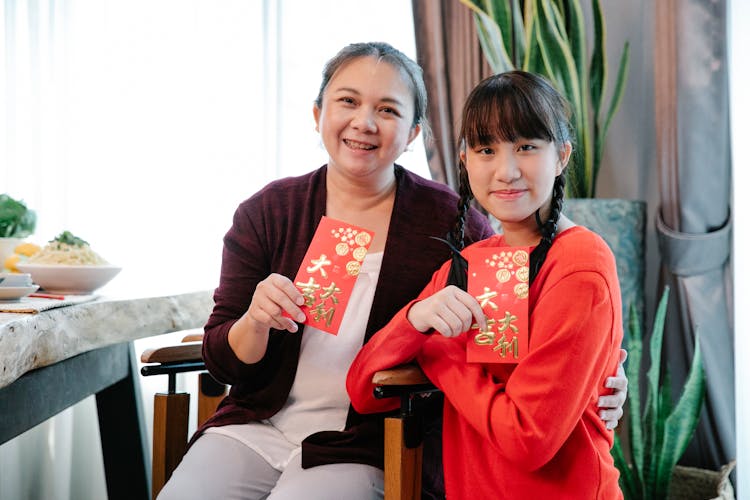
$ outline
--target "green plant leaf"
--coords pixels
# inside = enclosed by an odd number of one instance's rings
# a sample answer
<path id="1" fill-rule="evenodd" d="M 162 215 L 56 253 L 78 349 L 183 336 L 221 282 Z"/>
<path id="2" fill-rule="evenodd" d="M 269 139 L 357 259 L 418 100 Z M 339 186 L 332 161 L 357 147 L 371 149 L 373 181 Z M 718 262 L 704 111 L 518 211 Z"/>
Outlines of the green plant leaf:
<path id="1" fill-rule="evenodd" d="M 650 367 L 647 373 L 646 398 L 643 420 L 644 444 L 644 468 L 643 472 L 644 486 L 647 491 L 654 491 L 658 464 L 655 455 L 659 450 L 661 444 L 657 439 L 662 433 L 663 422 L 659 421 L 658 401 L 659 397 L 659 387 L 661 371 L 661 358 L 664 326 L 668 301 L 669 288 L 666 287 L 656 311 L 650 342 L 649 354 L 650 358 Z"/>
<path id="2" fill-rule="evenodd" d="M 607 65 L 606 46 L 606 27 L 600 0 L 591 0 L 594 24 L 594 37 L 593 50 L 589 72 L 590 84 L 590 91 L 594 123 L 598 125 L 600 111 L 605 91 L 608 71 Z"/>
<path id="3" fill-rule="evenodd" d="M 696 331 L 694 353 L 690 369 L 680 397 L 673 410 L 666 420 L 663 443 L 659 452 L 658 475 L 660 479 L 656 494 L 666 497 L 673 470 L 677 462 L 682 456 L 692 437 L 698 422 L 702 405 L 705 395 L 705 381 L 699 337 Z"/>
<path id="4" fill-rule="evenodd" d="M 0 237 L 5 237 L 24 238 L 34 233 L 36 223 L 36 212 L 27 208 L 23 201 L 17 200 L 7 194 L 0 194 Z"/>
<path id="5" fill-rule="evenodd" d="M 620 59 L 615 87 L 605 119 L 603 124 L 597 133 L 596 140 L 594 180 L 598 177 L 603 151 L 606 136 L 613 117 L 619 107 L 625 90 L 627 77 L 629 70 L 629 42 L 626 42 Z"/>
<path id="6" fill-rule="evenodd" d="M 626 500 L 638 498 L 637 493 L 639 489 L 635 481 L 635 476 L 623 453 L 621 440 L 617 434 L 615 434 L 613 446 L 611 450 L 615 465 L 620 473 L 619 484 Z"/>
<path id="7" fill-rule="evenodd" d="M 527 44 L 526 39 L 526 30 L 522 10 L 520 4 L 520 0 L 511 0 L 511 16 L 513 28 L 513 63 L 516 68 L 522 68 L 525 60 L 526 60 Z"/>
<path id="8" fill-rule="evenodd" d="M 505 48 L 511 62 L 515 67 L 514 40 L 514 29 L 511 8 L 507 0 L 484 0 L 485 11 L 489 17 L 493 19 L 494 23 L 499 27 L 500 34 L 502 38 L 502 43 Z"/>
<path id="9" fill-rule="evenodd" d="M 494 72 L 498 73 L 508 71 L 514 69 L 513 64 L 508 54 L 508 50 L 503 41 L 504 40 L 502 29 L 506 29 L 510 33 L 510 24 L 506 27 L 502 27 L 497 24 L 494 19 L 475 3 L 470 0 L 458 0 L 473 11 L 479 39 L 485 57 Z"/>
<path id="10" fill-rule="evenodd" d="M 643 435 L 640 384 L 640 369 L 643 353 L 643 342 L 640 322 L 635 305 L 631 303 L 630 308 L 628 327 L 628 358 L 626 366 L 626 377 L 635 387 L 629 391 L 628 398 L 629 434 L 630 454 L 633 461 L 634 477 L 634 483 L 637 490 L 641 491 L 642 487 L 641 480 L 644 468 L 644 458 Z"/>

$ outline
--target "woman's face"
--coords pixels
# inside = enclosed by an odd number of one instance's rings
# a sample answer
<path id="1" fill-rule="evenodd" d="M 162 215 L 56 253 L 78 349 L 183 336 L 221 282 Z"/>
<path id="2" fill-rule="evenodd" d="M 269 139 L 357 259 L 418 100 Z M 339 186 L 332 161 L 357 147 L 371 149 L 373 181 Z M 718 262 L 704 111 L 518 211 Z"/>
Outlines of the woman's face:
<path id="1" fill-rule="evenodd" d="M 392 167 L 395 161 L 419 132 L 419 126 L 412 127 L 414 116 L 414 96 L 404 75 L 391 64 L 373 57 L 362 57 L 344 64 L 333 76 L 323 94 L 322 107 L 313 109 L 316 125 L 329 156 L 329 167 L 357 177 L 377 175 Z"/>
<path id="2" fill-rule="evenodd" d="M 571 149 L 570 143 L 565 143 L 562 150 L 553 142 L 549 142 L 542 139 L 519 139 L 514 142 L 502 141 L 470 148 L 460 153 L 466 167 L 472 191 L 479 203 L 502 223 L 504 229 L 512 229 L 519 226 L 536 230 L 535 211 L 540 208 L 542 220 L 546 219 L 555 177 L 561 173 L 568 161 Z"/>

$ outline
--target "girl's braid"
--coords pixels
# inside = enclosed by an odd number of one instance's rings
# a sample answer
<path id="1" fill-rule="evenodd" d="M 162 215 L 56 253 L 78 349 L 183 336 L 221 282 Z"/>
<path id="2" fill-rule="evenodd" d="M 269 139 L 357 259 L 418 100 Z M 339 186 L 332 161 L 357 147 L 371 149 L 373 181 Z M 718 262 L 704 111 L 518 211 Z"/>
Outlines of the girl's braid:
<path id="1" fill-rule="evenodd" d="M 466 215 L 469 209 L 471 200 L 473 199 L 473 195 L 470 189 L 467 170 L 460 159 L 458 171 L 459 177 L 459 187 L 458 191 L 459 197 L 458 206 L 458 212 L 455 224 L 450 236 L 453 241 L 451 242 L 457 249 L 461 250 L 465 247 L 464 238 L 464 228 Z"/>
<path id="2" fill-rule="evenodd" d="M 530 258 L 530 284 L 535 279 L 545 260 L 548 252 L 556 235 L 557 229 L 557 225 L 563 206 L 564 196 L 565 178 L 562 173 L 555 178 L 550 208 L 550 215 L 548 219 L 545 223 L 541 223 L 538 210 L 536 213 L 537 223 L 540 228 L 542 237 L 540 242 L 531 253 Z"/>

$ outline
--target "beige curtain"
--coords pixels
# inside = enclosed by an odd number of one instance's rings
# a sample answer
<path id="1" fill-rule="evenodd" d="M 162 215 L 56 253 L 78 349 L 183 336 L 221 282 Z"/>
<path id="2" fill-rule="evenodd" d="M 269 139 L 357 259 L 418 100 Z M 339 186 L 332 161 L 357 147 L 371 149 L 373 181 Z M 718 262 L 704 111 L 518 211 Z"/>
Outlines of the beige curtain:
<path id="1" fill-rule="evenodd" d="M 704 408 L 695 437 L 680 463 L 716 470 L 735 457 L 735 443 L 732 286 L 730 267 L 731 232 L 730 204 L 731 172 L 730 156 L 726 19 L 726 0 L 661 0 L 655 3 L 655 88 L 657 157 L 660 179 L 660 202 L 656 223 L 661 260 L 660 287 L 667 284 L 671 286 L 670 303 L 665 329 L 665 340 L 675 399 L 684 382 L 693 353 L 695 335 L 699 335 L 706 377 L 707 391 Z"/>
<path id="2" fill-rule="evenodd" d="M 476 32 L 474 20 L 470 10 L 456 0 L 412 0 L 417 53 L 417 60 L 423 69 L 428 93 L 428 118 L 434 139 L 425 145 L 432 178 L 457 189 L 455 165 L 457 154 L 455 145 L 463 104 L 471 89 L 483 78 L 493 74 L 483 56 Z"/>

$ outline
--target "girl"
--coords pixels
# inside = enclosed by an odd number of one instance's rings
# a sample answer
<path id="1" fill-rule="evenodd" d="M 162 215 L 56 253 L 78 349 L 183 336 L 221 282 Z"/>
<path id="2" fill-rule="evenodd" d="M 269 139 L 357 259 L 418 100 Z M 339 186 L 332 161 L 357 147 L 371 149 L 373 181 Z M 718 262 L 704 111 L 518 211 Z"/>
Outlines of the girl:
<path id="1" fill-rule="evenodd" d="M 609 373 L 616 369 L 622 334 L 621 302 L 614 258 L 605 241 L 562 215 L 565 169 L 572 150 L 566 101 L 541 77 L 518 71 L 488 77 L 473 90 L 465 104 L 460 139 L 460 201 L 454 241 L 462 241 L 463 223 L 472 196 L 502 223 L 503 231 L 471 247 L 533 246 L 529 264 L 529 353 L 517 364 L 467 363 L 466 333 L 474 322 L 484 329 L 487 323 L 477 298 L 453 286 L 444 287 L 450 264 L 444 264 L 416 300 L 407 305 L 363 347 L 350 368 L 346 387 L 357 412 L 383 412 L 393 409 L 398 402 L 373 399 L 371 380 L 374 372 L 416 359 L 431 381 L 445 394 L 443 433 L 444 476 L 448 499 L 511 498 L 621 499 L 617 472 L 610 454 L 613 434 L 597 416 L 597 393 Z"/>

